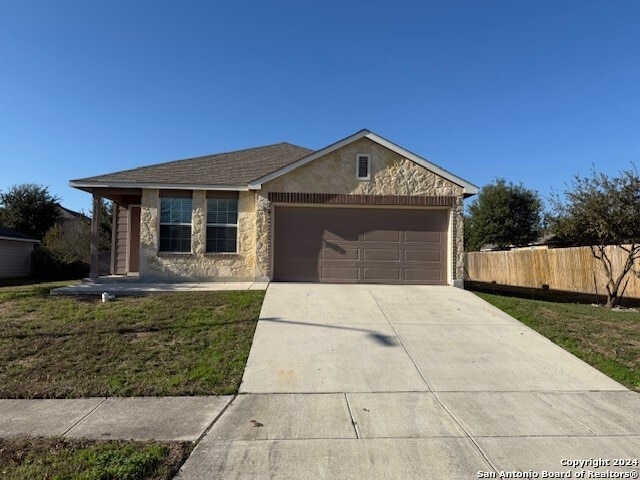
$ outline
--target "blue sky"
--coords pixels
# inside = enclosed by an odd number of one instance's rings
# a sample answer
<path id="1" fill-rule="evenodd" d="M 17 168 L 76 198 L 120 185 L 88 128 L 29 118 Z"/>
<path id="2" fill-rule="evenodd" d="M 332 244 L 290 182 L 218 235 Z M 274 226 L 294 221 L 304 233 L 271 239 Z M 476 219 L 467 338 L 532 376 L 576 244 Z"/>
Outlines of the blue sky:
<path id="1" fill-rule="evenodd" d="M 108 1 L 0 1 L 0 191 L 24 182 L 44 184 L 70 208 L 89 210 L 90 195 L 68 187 L 68 180 L 153 163 L 286 141 L 311 148 L 321 148 L 365 127 L 480 186 L 500 176 L 547 194 L 563 189 L 575 173 L 588 173 L 591 167 L 613 174 L 640 162 L 640 2 L 572 0 L 500 1 L 251 1 Z"/>

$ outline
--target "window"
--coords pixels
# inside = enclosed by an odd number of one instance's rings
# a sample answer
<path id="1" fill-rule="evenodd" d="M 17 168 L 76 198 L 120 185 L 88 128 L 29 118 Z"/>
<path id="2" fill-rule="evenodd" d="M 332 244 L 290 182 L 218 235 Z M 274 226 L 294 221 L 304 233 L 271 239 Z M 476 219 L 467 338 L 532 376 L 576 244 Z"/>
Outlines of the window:
<path id="1" fill-rule="evenodd" d="M 237 196 L 234 198 L 207 198 L 207 217 L 206 250 L 207 253 L 237 253 L 237 247 L 238 201 Z"/>
<path id="2" fill-rule="evenodd" d="M 366 154 L 357 154 L 356 171 L 356 175 L 358 180 L 370 180 L 370 156 Z"/>
<path id="3" fill-rule="evenodd" d="M 191 253 L 191 230 L 192 208 L 192 198 L 173 198 L 161 197 L 160 202 L 160 229 L 159 252 L 184 253 Z"/>

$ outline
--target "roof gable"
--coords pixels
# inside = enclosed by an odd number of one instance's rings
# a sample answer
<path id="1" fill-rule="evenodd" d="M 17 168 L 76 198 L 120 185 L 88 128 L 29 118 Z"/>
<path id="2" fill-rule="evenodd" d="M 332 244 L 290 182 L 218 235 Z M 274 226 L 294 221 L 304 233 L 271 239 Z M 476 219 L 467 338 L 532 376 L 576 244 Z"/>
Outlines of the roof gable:
<path id="1" fill-rule="evenodd" d="M 463 188 L 464 196 L 470 196 L 478 193 L 478 187 L 463 179 L 447 171 L 435 164 L 365 129 L 328 146 L 324 148 L 311 153 L 275 171 L 256 179 L 249 184 L 249 188 L 254 189 L 259 189 L 262 184 L 279 177 L 345 146 L 364 138 L 368 139 L 384 147 L 442 177 Z"/>

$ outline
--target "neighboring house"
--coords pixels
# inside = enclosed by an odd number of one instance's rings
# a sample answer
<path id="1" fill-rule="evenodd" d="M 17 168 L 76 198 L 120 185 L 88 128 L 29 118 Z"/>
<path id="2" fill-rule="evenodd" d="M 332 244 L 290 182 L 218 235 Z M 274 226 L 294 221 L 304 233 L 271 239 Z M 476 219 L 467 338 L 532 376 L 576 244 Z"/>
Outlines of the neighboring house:
<path id="1" fill-rule="evenodd" d="M 530 243 L 526 246 L 519 247 L 514 245 L 502 248 L 492 244 L 486 244 L 481 247 L 479 251 L 482 252 L 501 251 L 510 250 L 522 250 L 543 249 L 560 248 L 576 246 L 573 242 L 560 239 L 556 234 L 545 234 L 532 243 Z"/>
<path id="2" fill-rule="evenodd" d="M 60 219 L 59 223 L 63 225 L 68 224 L 72 224 L 82 222 L 90 222 L 90 218 L 82 213 L 71 210 L 62 206 L 63 205 L 57 204 L 60 215 Z"/>
<path id="3" fill-rule="evenodd" d="M 71 181 L 69 185 L 93 193 L 95 206 L 101 196 L 114 201 L 112 275 L 136 275 L 146 279 L 188 280 L 267 280 L 313 282 L 435 284 L 461 285 L 463 280 L 463 199 L 479 192 L 476 186 L 366 129 L 317 151 L 286 143 L 164 163 Z M 94 235 L 92 245 L 95 254 L 98 237 Z M 95 217 L 92 224 L 94 233 L 98 231 Z M 92 275 L 97 276 L 96 266 L 92 264 Z"/>
<path id="4" fill-rule="evenodd" d="M 39 241 L 12 229 L 0 226 L 0 278 L 9 278 L 26 277 L 30 275 L 31 271 L 31 256 L 35 246 Z"/>

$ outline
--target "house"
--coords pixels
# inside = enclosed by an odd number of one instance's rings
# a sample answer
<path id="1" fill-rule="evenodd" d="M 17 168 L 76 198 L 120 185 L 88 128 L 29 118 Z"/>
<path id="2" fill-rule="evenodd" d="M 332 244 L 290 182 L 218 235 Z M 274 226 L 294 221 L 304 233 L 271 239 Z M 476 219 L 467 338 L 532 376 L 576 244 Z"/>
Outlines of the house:
<path id="1" fill-rule="evenodd" d="M 139 275 L 142 279 L 193 280 L 236 280 L 356 283 L 433 284 L 461 285 L 463 280 L 463 199 L 479 192 L 476 186 L 368 130 L 363 130 L 317 151 L 286 143 L 163 163 L 71 181 L 70 186 L 92 193 L 95 207 L 102 196 L 114 202 L 112 245 L 112 275 Z M 97 219 L 92 219 L 92 275 L 97 276 Z"/>
<path id="2" fill-rule="evenodd" d="M 35 246 L 39 241 L 12 229 L 0 226 L 0 278 L 11 278 L 26 277 L 30 275 L 31 271 L 31 256 Z"/>
<path id="3" fill-rule="evenodd" d="M 58 209 L 60 216 L 59 224 L 65 225 L 68 224 L 73 224 L 85 222 L 90 222 L 90 218 L 82 213 L 71 210 L 59 204 L 57 204 Z"/>

